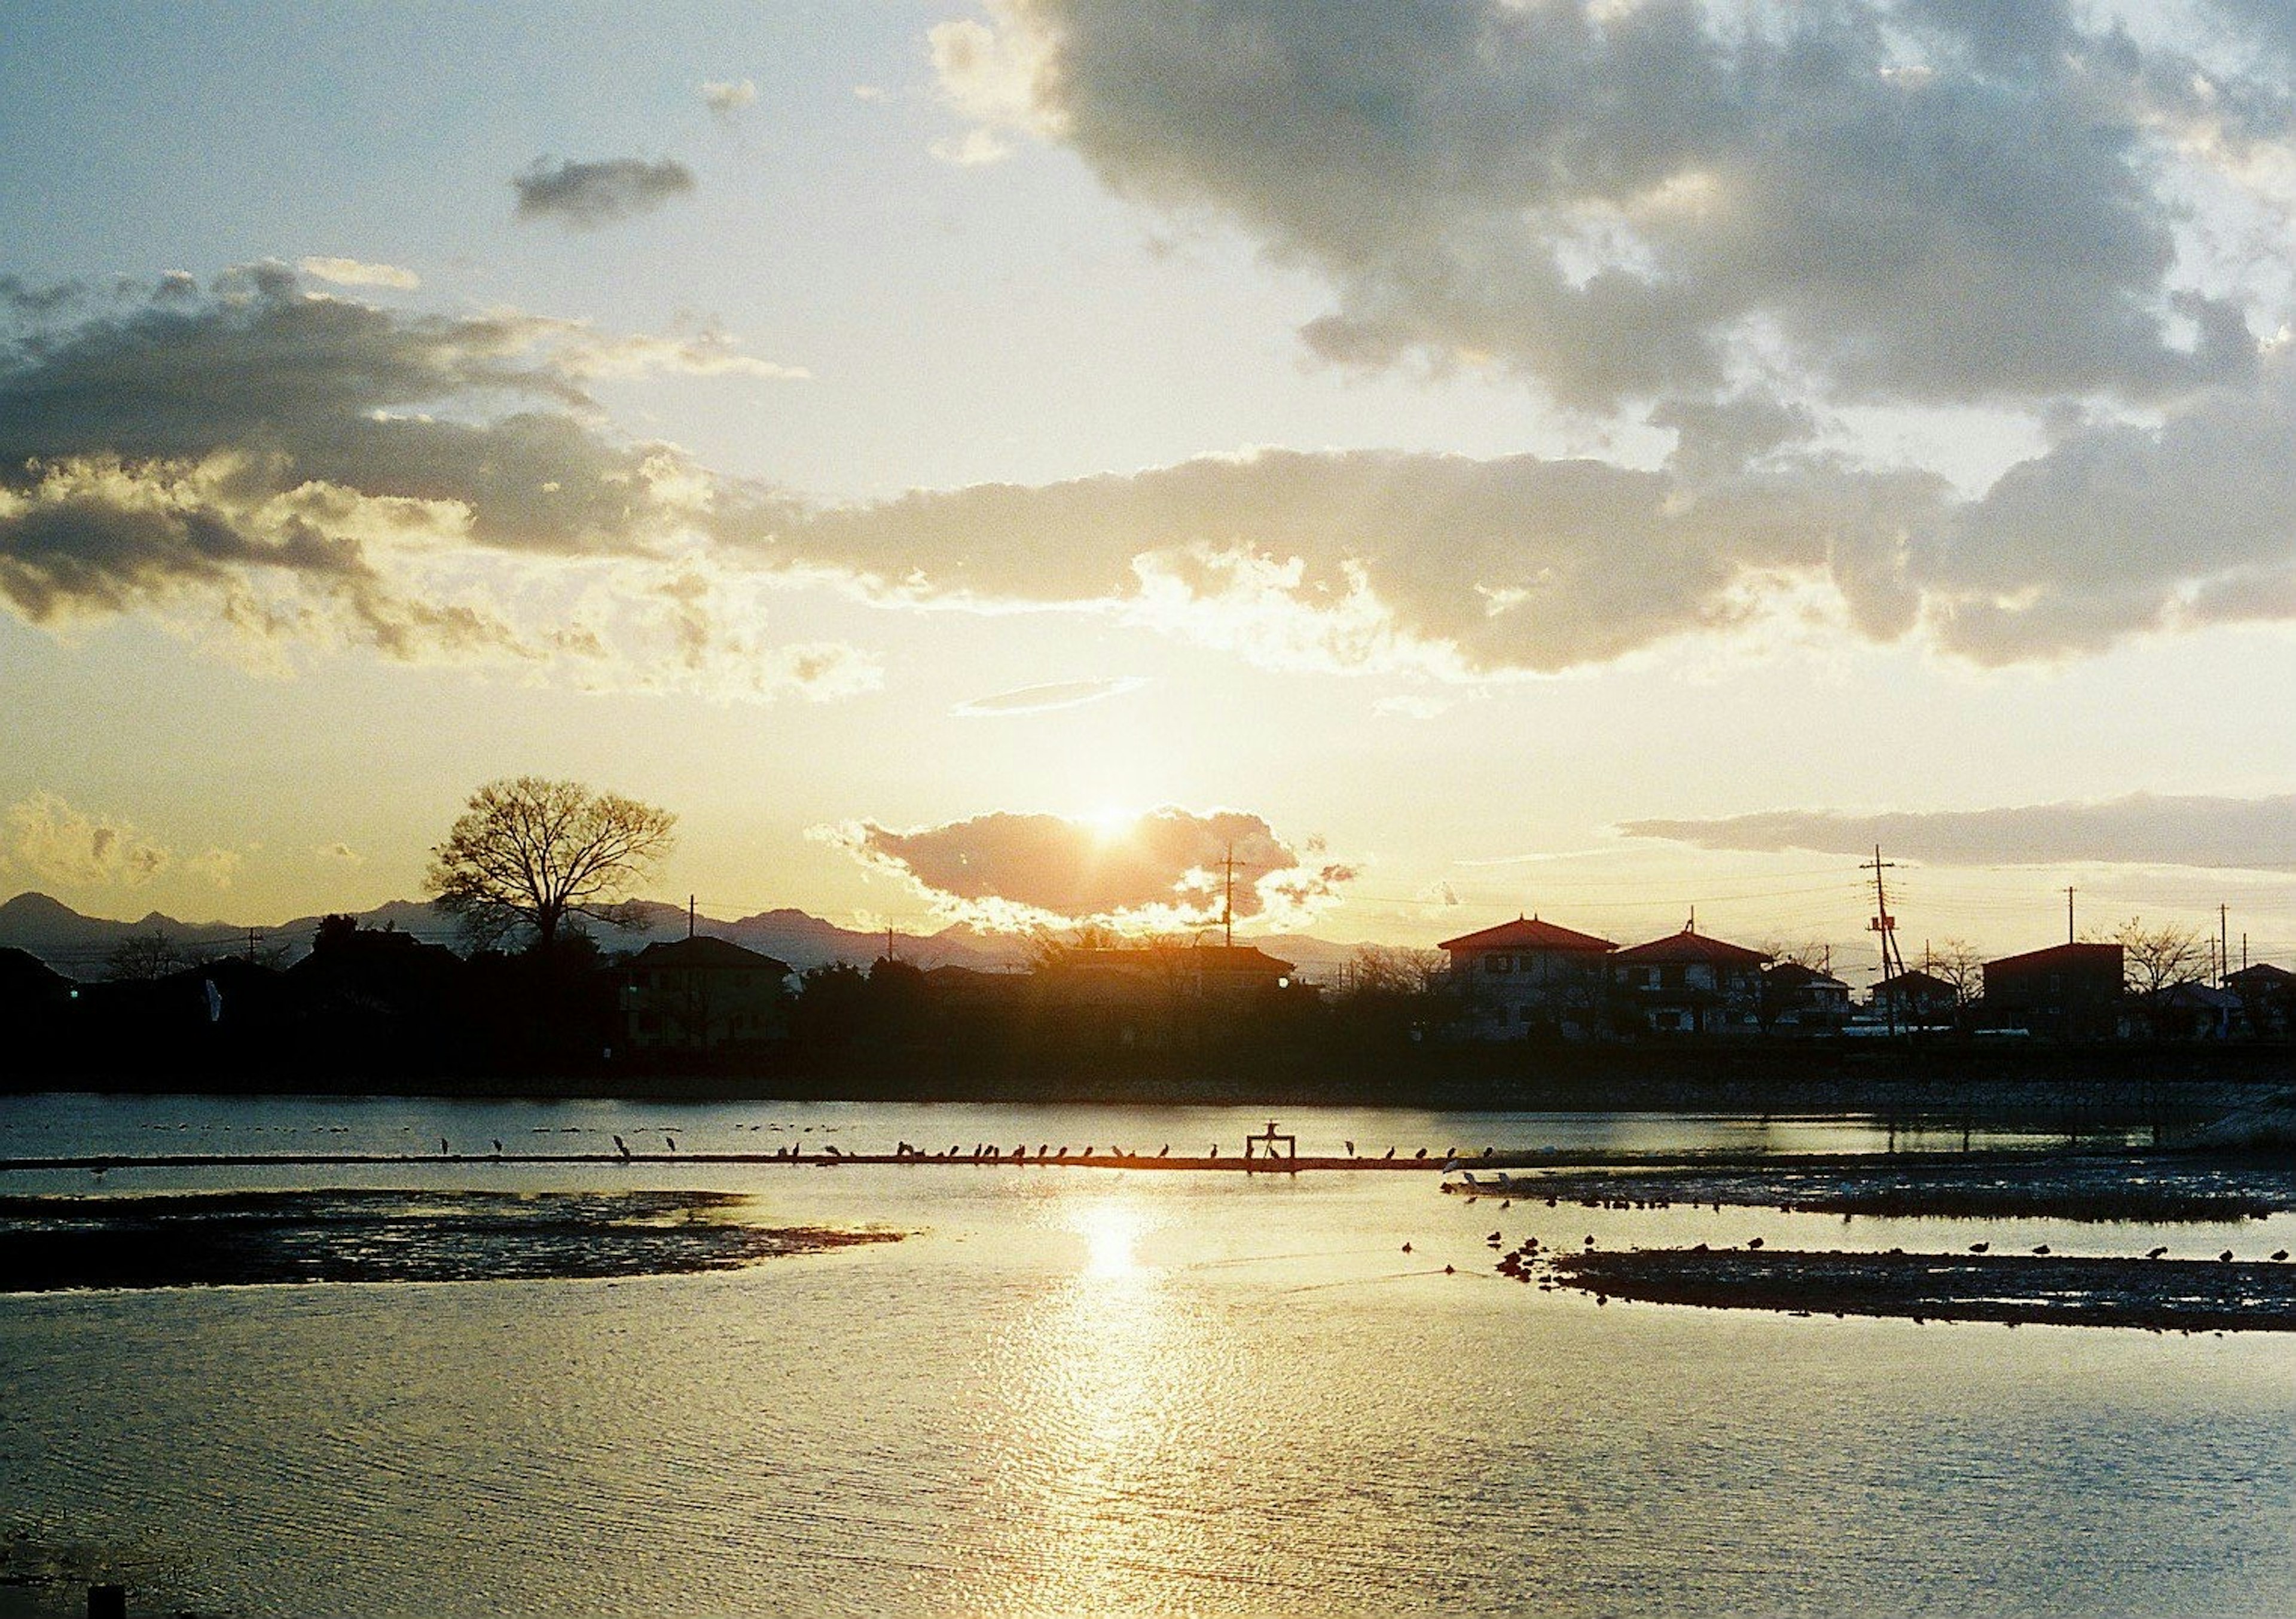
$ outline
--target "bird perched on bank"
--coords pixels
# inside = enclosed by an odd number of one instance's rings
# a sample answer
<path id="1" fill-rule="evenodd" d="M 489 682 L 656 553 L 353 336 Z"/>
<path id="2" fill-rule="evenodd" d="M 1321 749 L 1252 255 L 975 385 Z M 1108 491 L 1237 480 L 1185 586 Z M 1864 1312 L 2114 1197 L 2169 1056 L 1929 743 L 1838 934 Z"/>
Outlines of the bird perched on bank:
<path id="1" fill-rule="evenodd" d="M 2224 1250 L 2218 1256 L 2220 1263 L 2230 1263 L 2234 1258 L 2234 1254 L 2232 1250 Z"/>
<path id="2" fill-rule="evenodd" d="M 1356 1154 L 1356 1147 L 1354 1141 L 1350 1140 L 1343 1142 L 1347 1157 L 1353 1157 Z"/>
<path id="3" fill-rule="evenodd" d="M 2169 1250 L 2164 1245 L 2156 1247 L 2148 1251 L 2145 1256 L 2149 1259 L 2157 1260 L 2166 1255 Z"/>
<path id="4" fill-rule="evenodd" d="M 1218 1159 L 1219 1152 L 1218 1143 L 1214 1142 L 1210 1146 L 1208 1157 L 1213 1159 Z"/>
<path id="5" fill-rule="evenodd" d="M 502 1156 L 504 1149 L 502 1141 L 498 1139 L 492 1139 L 493 1155 L 498 1158 Z"/>
<path id="6" fill-rule="evenodd" d="M 674 1153 L 677 1149 L 674 1139 L 665 1132 L 665 1138 L 666 1150 Z"/>
<path id="7" fill-rule="evenodd" d="M 1414 1155 L 1415 1159 L 1423 1160 L 1428 1155 L 1428 1150 L 1423 1147 L 1416 1151 Z"/>
<path id="8" fill-rule="evenodd" d="M 1390 1147 L 1383 1156 L 1385 1159 L 1390 1160 L 1395 1157 L 1396 1148 Z"/>
<path id="9" fill-rule="evenodd" d="M 1986 1254 L 1989 1248 L 1989 1242 L 1982 1241 L 1969 1245 L 1969 1252 L 1979 1255 Z"/>
<path id="10" fill-rule="evenodd" d="M 441 1156 L 447 1156 L 449 1151 L 449 1145 L 447 1138 L 441 1138 L 439 1145 Z"/>
<path id="11" fill-rule="evenodd" d="M 631 1156 L 629 1149 L 619 1135 L 616 1134 L 612 1138 L 615 1146 L 619 1154 L 623 1159 L 627 1160 Z"/>
<path id="12" fill-rule="evenodd" d="M 2284 1248 L 2274 1252 L 2269 1257 L 2273 1262 L 2284 1262 L 2289 1257 L 2289 1251 Z"/>
<path id="13" fill-rule="evenodd" d="M 1064 1144 L 1058 1148 L 1054 1155 L 1058 1158 L 1065 1159 L 1069 1156 L 1070 1150 L 1069 1147 Z"/>
<path id="14" fill-rule="evenodd" d="M 2046 1256 L 2050 1255 L 2052 1250 L 2046 1243 L 2035 1246 L 2030 1252 L 2037 1256 Z"/>
<path id="15" fill-rule="evenodd" d="M 1168 1157 L 1169 1152 L 1169 1144 L 1166 1143 L 1160 1148 L 1157 1155 L 1160 1158 Z"/>
<path id="16" fill-rule="evenodd" d="M 1751 1250 L 1758 1250 L 1763 1247 L 1765 1239 L 1758 1235 L 1747 1242 L 1746 1247 Z"/>
<path id="17" fill-rule="evenodd" d="M 1401 1252 L 1407 1255 L 1413 1252 L 1413 1245 L 1407 1241 L 1401 1246 Z"/>

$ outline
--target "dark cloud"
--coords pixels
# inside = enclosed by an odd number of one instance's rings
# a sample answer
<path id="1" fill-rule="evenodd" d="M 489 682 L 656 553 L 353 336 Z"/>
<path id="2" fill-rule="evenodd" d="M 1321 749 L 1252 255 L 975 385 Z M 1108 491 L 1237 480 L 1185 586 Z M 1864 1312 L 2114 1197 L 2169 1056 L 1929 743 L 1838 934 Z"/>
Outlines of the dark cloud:
<path id="1" fill-rule="evenodd" d="M 695 176 L 684 164 L 667 158 L 652 162 L 632 157 L 591 161 L 543 158 L 512 180 L 518 197 L 517 212 L 521 218 L 552 218 L 578 228 L 592 228 L 656 209 L 696 188 Z"/>
<path id="2" fill-rule="evenodd" d="M 1338 362 L 1382 365 L 1410 354 L 1496 356 L 1578 405 L 1719 392 L 1749 359 L 1778 349 L 1837 397 L 1963 404 L 2100 390 L 2152 399 L 2242 373 L 2252 354 L 2239 307 L 2177 279 L 2179 133 L 2269 116 L 2285 138 L 2285 106 L 2202 75 L 2189 60 L 2053 4 L 2006 6 L 1944 0 L 1710 8 L 1694 0 L 1460 0 L 1334 8 L 1317 0 L 1221 0 L 1176 9 L 1112 0 L 1010 0 L 996 21 L 942 24 L 935 48 L 944 86 L 959 109 L 1067 143 L 1117 191 L 1175 209 L 1209 208 L 1242 223 L 1277 258 L 1320 271 L 1337 303 L 1305 330 L 1310 345 Z"/>
<path id="3" fill-rule="evenodd" d="M 1054 815 L 1001 813 L 902 832 L 865 821 L 832 835 L 857 858 L 910 880 L 951 912 L 999 924 L 1098 920 L 1127 926 L 1171 928 L 1206 924 L 1220 917 L 1224 903 L 1222 863 L 1231 852 L 1239 863 L 1234 905 L 1237 919 L 1296 915 L 1331 897 L 1354 874 L 1348 867 L 1325 861 L 1315 845 L 1295 846 L 1277 838 L 1261 816 L 1234 811 L 1198 813 L 1167 807 L 1112 828 Z"/>
<path id="4" fill-rule="evenodd" d="M 1619 829 L 1628 836 L 1670 840 L 1706 848 L 1767 852 L 1797 849 L 1846 855 L 1864 854 L 1878 845 L 1896 855 L 1947 865 L 2120 863 L 2257 870 L 2296 870 L 2296 794 L 2251 798 L 2139 794 L 2104 802 L 2050 804 L 1959 812 L 1907 812 L 1861 816 L 1826 812 L 1776 811 L 1718 819 L 1634 821 Z"/>
<path id="5" fill-rule="evenodd" d="M 615 338 L 574 323 L 511 313 L 452 317 L 405 313 L 305 292 L 292 270 L 268 263 L 228 272 L 206 293 L 182 294 L 170 279 L 133 306 L 56 331 L 32 326 L 0 348 L 0 601 L 38 625 L 134 611 L 192 617 L 266 662 L 288 644 L 355 642 L 401 659 L 475 658 L 576 665 L 585 683 L 698 689 L 740 696 L 849 691 L 875 678 L 846 648 L 770 648 L 757 638 L 762 614 L 750 593 L 724 588 L 718 569 L 671 556 L 709 495 L 705 478 L 668 446 L 625 442 L 600 427 L 582 384 L 586 375 L 629 368 L 719 369 L 739 362 L 721 343 Z M 466 576 L 519 560 L 554 565 L 562 585 L 496 592 Z M 605 606 L 582 608 L 583 590 L 611 584 Z"/>

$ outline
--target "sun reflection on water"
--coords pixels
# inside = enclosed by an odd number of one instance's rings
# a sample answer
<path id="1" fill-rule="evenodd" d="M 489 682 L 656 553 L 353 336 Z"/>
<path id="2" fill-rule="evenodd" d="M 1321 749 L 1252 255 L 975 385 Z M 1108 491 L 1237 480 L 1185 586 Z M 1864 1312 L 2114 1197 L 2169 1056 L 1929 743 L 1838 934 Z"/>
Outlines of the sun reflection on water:
<path id="1" fill-rule="evenodd" d="M 1082 1266 L 1015 1319 L 998 1371 L 999 1405 L 1026 1424 L 1027 1443 L 1011 1447 L 1015 1464 L 996 1480 L 996 1566 L 974 1588 L 986 1610 L 1007 1614 L 1103 1613 L 1157 1608 L 1175 1579 L 1198 1578 L 1221 1560 L 1222 1552 L 1200 1515 L 1168 1508 L 1175 1476 L 1204 1464 L 1219 1367 L 1218 1335 L 1202 1310 L 1174 1296 L 1167 1271 L 1141 1255 L 1159 1222 L 1143 1200 L 1119 1192 L 1074 1200 L 1053 1216 L 1084 1242 Z M 1167 1501 L 1162 1510 L 1143 1509 L 1152 1499 Z"/>

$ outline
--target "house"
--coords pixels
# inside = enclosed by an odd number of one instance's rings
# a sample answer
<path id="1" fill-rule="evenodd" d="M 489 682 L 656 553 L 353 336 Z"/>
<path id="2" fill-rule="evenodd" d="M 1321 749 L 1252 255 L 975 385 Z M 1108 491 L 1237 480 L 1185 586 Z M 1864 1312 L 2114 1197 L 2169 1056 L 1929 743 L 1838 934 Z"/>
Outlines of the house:
<path id="1" fill-rule="evenodd" d="M 1091 1044 L 1166 1048 L 1238 1032 L 1256 1017 L 1299 996 L 1312 1002 L 1315 989 L 1292 979 L 1293 965 L 1252 945 L 1157 944 L 1134 946 L 1087 947 L 1061 950 L 1032 974 L 1031 999 L 1047 1027 L 1063 1039 Z"/>
<path id="2" fill-rule="evenodd" d="M 1503 1038 L 1542 1028 L 1582 1036 L 1599 1029 L 1606 985 L 1603 962 L 1617 947 L 1615 943 L 1530 917 L 1516 920 L 1443 942 L 1439 946 L 1449 957 L 1452 981 L 1465 1003 L 1459 1030 L 1472 1039 Z"/>
<path id="3" fill-rule="evenodd" d="M 1853 1014 L 1849 985 L 1830 973 L 1793 961 L 1784 961 L 1760 969 L 1760 1019 L 1764 1029 L 1799 1034 L 1832 1033 L 1850 1022 Z"/>
<path id="4" fill-rule="evenodd" d="M 699 936 L 649 945 L 623 964 L 625 1026 L 633 1048 L 702 1050 L 778 1038 L 787 1033 L 789 998 L 785 981 L 791 969 L 776 959 L 718 938 Z"/>
<path id="5" fill-rule="evenodd" d="M 1959 992 L 1951 981 L 1921 969 L 1911 969 L 1882 978 L 1873 988 L 1869 1002 L 1873 1010 L 1899 1025 L 1914 1026 L 1952 1022 L 1960 1006 Z"/>
<path id="6" fill-rule="evenodd" d="M 1643 1027 L 1655 1033 L 1751 1034 L 1760 1032 L 1762 969 L 1769 959 L 1766 953 L 1698 934 L 1693 924 L 1674 936 L 1616 952 L 1608 961 L 1615 1002 Z"/>
<path id="7" fill-rule="evenodd" d="M 2063 1040 L 2108 1039 L 2117 1032 L 2124 985 L 2124 949 L 2120 943 L 2069 943 L 1983 963 L 1985 1020 L 1989 1026 L 2022 1028 L 2036 1035 Z"/>
<path id="8" fill-rule="evenodd" d="M 2226 975 L 2222 985 L 2239 997 L 2243 1006 L 2246 1027 L 2251 1034 L 2267 1039 L 2287 1039 L 2296 1029 L 2296 974 L 2269 963 L 2257 963 Z"/>
<path id="9" fill-rule="evenodd" d="M 2227 1041 L 2244 1027 L 2243 1000 L 2234 991 L 2187 981 L 2170 985 L 2149 996 L 2144 1010 L 2145 1023 L 2154 1038 L 2209 1041 Z"/>

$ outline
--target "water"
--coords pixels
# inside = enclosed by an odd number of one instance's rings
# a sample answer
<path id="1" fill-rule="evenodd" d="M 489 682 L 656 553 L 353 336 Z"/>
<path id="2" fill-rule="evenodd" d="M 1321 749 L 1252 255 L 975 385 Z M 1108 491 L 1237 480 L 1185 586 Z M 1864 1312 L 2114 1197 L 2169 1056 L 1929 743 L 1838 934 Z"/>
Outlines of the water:
<path id="1" fill-rule="evenodd" d="M 426 1165 L 325 1173 L 327 1184 L 713 1186 L 749 1193 L 771 1223 L 887 1224 L 907 1239 L 712 1275 L 620 1280 L 186 1290 L 0 1299 L 0 1536 L 113 1571 L 173 1606 L 277 1615 L 1308 1613 L 2276 1614 L 2296 1605 L 2296 1342 L 1671 1311 L 1529 1290 L 1490 1275 L 1489 1230 L 1566 1240 L 1743 1240 L 1866 1247 L 1939 1238 L 1919 1222 L 1495 1206 L 1437 1196 L 1434 1175 L 1239 1176 L 1048 1169 Z M 669 1128 L 684 1148 L 824 1133 L 856 1149 L 930 1141 L 1240 1140 L 1266 1113 L 1146 1110 L 33 1100 L 0 1108 L 11 1150 L 152 1151 L 151 1138 L 370 1149 L 396 1138 Z M 1284 1109 L 1303 1147 L 1611 1144 L 1628 1149 L 1768 1139 L 1853 1149 L 1874 1133 L 1850 1123 L 1382 1115 Z M 298 1182 L 283 1169 L 111 1173 L 103 1191 Z M 2015 1235 L 2129 1253 L 2150 1233 L 2030 1222 Z M 2274 1222 L 2175 1234 L 2180 1247 L 2287 1239 Z M 15 1176 L 4 1190 L 91 1190 L 90 1176 Z"/>

